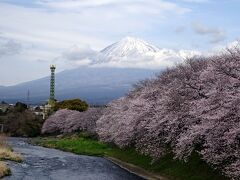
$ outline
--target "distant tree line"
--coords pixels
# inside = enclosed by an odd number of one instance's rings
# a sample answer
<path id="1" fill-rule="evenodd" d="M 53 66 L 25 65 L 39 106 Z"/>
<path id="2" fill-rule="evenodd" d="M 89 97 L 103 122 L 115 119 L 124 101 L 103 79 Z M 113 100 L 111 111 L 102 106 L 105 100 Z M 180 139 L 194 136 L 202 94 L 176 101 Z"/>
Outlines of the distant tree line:
<path id="1" fill-rule="evenodd" d="M 88 104 L 86 102 L 79 99 L 71 99 L 69 100 L 65 100 L 60 102 L 56 102 L 55 107 L 54 105 L 54 110 L 56 111 L 60 109 L 65 109 L 74 110 L 82 112 L 87 110 L 88 108 Z"/>

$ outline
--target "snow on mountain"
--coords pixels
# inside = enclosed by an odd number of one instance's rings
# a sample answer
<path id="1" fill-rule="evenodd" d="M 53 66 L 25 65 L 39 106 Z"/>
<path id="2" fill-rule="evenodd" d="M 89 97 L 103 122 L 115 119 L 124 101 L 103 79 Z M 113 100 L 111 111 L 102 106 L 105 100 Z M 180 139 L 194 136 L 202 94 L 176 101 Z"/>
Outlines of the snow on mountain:
<path id="1" fill-rule="evenodd" d="M 202 54 L 196 51 L 186 50 L 179 50 L 179 51 L 171 49 L 163 48 L 159 48 L 141 39 L 133 37 L 125 37 L 120 41 L 108 46 L 99 52 L 93 50 L 88 46 L 84 46 L 80 47 L 78 46 L 74 46 L 67 51 L 63 53 L 62 59 L 67 60 L 68 63 L 73 64 L 74 68 L 76 66 L 105 67 L 109 67 L 134 68 L 161 69 L 167 67 L 172 66 L 177 63 L 183 61 L 183 59 L 197 55 Z"/>
<path id="2" fill-rule="evenodd" d="M 127 38 L 123 38 L 122 40 L 107 47 L 100 52 L 101 55 L 106 58 L 117 57 L 129 57 L 133 56 L 144 55 L 147 53 L 151 52 L 155 53 L 159 51 L 159 48 L 156 47 L 140 39 L 131 37 L 125 37 Z M 108 61 L 107 58 L 106 61 Z"/>
<path id="3" fill-rule="evenodd" d="M 184 58 L 191 57 L 196 55 L 200 55 L 200 53 L 196 51 L 191 51 L 183 50 L 177 51 L 170 49 L 165 48 L 161 49 L 141 39 L 132 37 L 126 37 L 121 40 L 105 48 L 98 53 L 94 60 L 92 64 L 94 66 L 107 67 L 138 68 L 161 69 L 165 67 L 171 66 L 177 63 L 177 62 L 181 62 Z"/>

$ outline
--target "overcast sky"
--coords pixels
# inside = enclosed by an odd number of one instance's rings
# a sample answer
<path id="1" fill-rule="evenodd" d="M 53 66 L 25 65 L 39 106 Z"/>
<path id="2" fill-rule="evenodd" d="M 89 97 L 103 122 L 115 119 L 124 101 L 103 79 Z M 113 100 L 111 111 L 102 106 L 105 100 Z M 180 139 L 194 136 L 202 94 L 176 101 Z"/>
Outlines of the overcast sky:
<path id="1" fill-rule="evenodd" d="M 64 59 L 64 55 L 76 45 L 79 49 L 88 53 L 92 51 L 98 51 L 126 36 L 132 36 L 140 38 L 161 48 L 166 48 L 176 50 L 191 50 L 205 52 L 220 47 L 224 46 L 240 38 L 240 28 L 239 24 L 240 10 L 240 0 L 0 0 L 0 85 L 11 85 L 45 76 L 49 74 L 49 64 L 53 63 L 57 65 L 59 71 L 75 67 L 76 66 Z"/>

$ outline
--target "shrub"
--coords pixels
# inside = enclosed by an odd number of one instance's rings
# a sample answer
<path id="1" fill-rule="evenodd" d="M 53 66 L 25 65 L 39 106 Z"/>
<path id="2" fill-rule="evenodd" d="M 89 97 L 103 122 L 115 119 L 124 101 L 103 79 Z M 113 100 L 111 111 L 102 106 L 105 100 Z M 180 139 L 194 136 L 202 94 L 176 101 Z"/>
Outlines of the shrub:
<path id="1" fill-rule="evenodd" d="M 9 113 L 3 117 L 2 117 L 4 124 L 4 132 L 12 136 L 18 136 L 31 137 L 36 136 L 40 134 L 42 123 L 43 125 L 43 120 L 38 118 L 33 112 L 27 110 L 23 112 L 16 112 L 14 111 Z"/>
<path id="2" fill-rule="evenodd" d="M 17 102 L 14 107 L 14 110 L 18 112 L 22 112 L 26 110 L 27 109 L 27 105 L 23 103 L 19 102 Z"/>
<path id="3" fill-rule="evenodd" d="M 58 111 L 54 114 L 49 117 L 44 123 L 42 129 L 42 134 L 56 134 L 69 133 L 81 131 L 95 132 L 96 124 L 97 119 L 102 115 L 103 108 L 89 108 L 88 110 L 84 112 L 80 112 L 72 110 L 63 109 Z"/>
<path id="4" fill-rule="evenodd" d="M 5 176 L 10 175 L 11 173 L 10 169 L 7 167 L 5 163 L 1 162 L 3 160 L 10 160 L 18 162 L 22 162 L 22 158 L 21 155 L 12 151 L 11 146 L 10 148 L 6 141 L 6 137 L 4 135 L 0 135 L 0 179 L 4 177 Z"/>
<path id="5" fill-rule="evenodd" d="M 60 109 L 65 109 L 74 110 L 82 112 L 87 110 L 88 106 L 88 104 L 86 102 L 79 99 L 74 99 L 70 100 L 66 100 L 59 102 L 56 103 L 54 107 L 55 112 L 56 111 Z"/>
<path id="6" fill-rule="evenodd" d="M 165 71 L 154 79 L 148 80 L 140 83 L 125 97 L 119 99 L 109 104 L 104 114 L 97 122 L 97 131 L 102 141 L 108 142 L 112 142 L 121 147 L 134 146 L 138 151 L 151 156 L 156 160 L 170 150 L 174 152 L 175 158 L 187 161 L 194 151 L 200 154 L 203 159 L 215 168 L 217 168 L 233 179 L 240 179 L 240 76 L 240 48 L 234 48 L 220 55 L 209 57 L 193 58 L 189 59 L 184 63 Z"/>

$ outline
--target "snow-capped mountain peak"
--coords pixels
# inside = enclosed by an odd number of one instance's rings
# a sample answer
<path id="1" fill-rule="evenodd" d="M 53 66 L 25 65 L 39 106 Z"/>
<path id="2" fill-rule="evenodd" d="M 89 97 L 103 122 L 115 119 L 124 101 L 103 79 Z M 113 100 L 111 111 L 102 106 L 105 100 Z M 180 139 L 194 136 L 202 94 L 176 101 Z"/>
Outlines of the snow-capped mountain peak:
<path id="1" fill-rule="evenodd" d="M 115 67 L 148 68 L 154 68 L 152 69 L 167 67 L 171 66 L 181 61 L 186 57 L 192 56 L 196 54 L 196 52 L 188 51 L 178 51 L 170 49 L 165 48 L 161 49 L 141 39 L 132 37 L 126 37 L 121 40 L 107 47 L 99 52 L 95 60 L 92 65 L 96 66 L 105 67 Z"/>
<path id="2" fill-rule="evenodd" d="M 159 50 L 160 49 L 155 46 L 150 44 L 141 39 L 132 37 L 126 37 L 124 38 L 118 42 L 115 43 L 107 47 L 100 52 L 103 57 L 107 58 L 107 57 L 111 59 L 113 57 L 131 57 L 145 54 L 150 52 L 155 53 L 153 52 L 158 52 Z"/>

